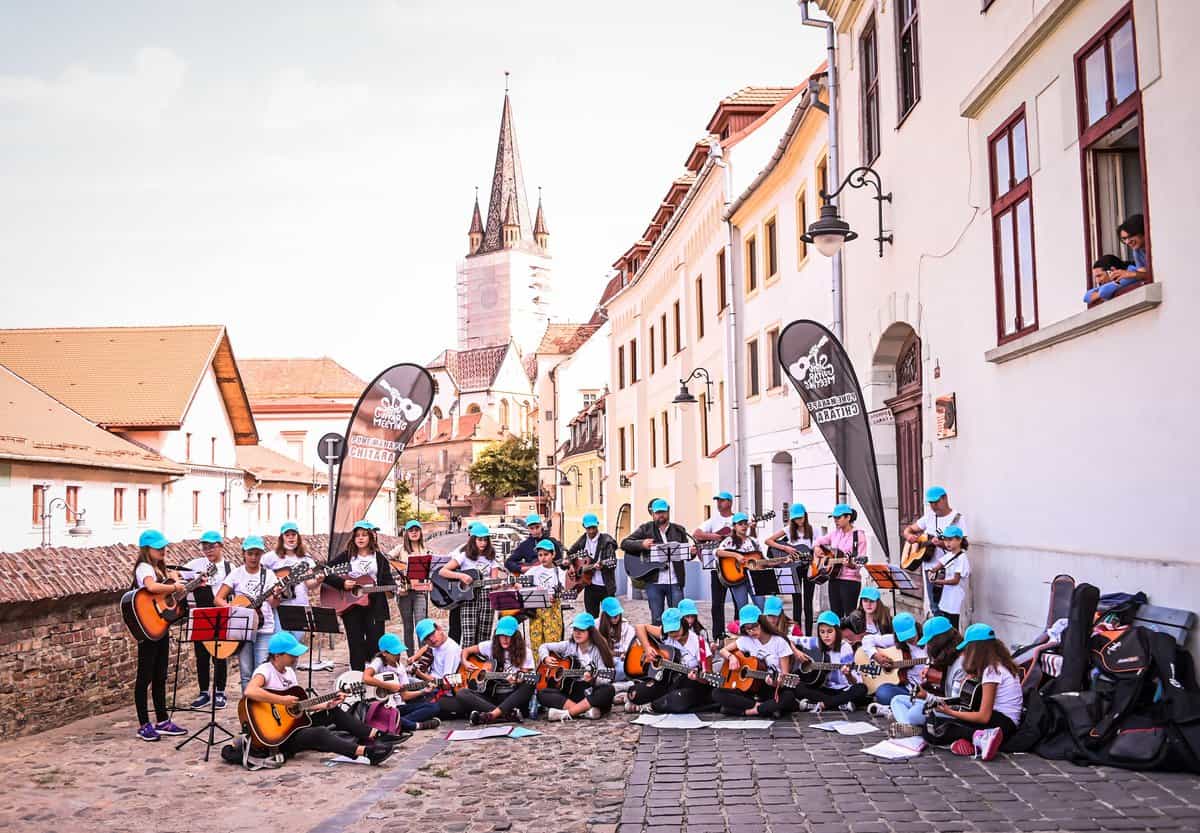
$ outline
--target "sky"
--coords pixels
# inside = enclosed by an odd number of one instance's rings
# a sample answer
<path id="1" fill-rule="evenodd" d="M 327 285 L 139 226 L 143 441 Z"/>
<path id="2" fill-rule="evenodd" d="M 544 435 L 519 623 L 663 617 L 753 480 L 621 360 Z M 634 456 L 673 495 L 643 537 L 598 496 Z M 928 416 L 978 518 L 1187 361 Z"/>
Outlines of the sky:
<path id="1" fill-rule="evenodd" d="M 238 358 L 329 355 L 366 378 L 397 361 L 427 362 L 455 340 L 455 274 L 466 248 L 474 188 L 479 186 L 485 215 L 507 70 L 530 206 L 542 186 L 561 321 L 589 317 L 615 260 L 639 237 L 722 96 L 743 86 L 797 84 L 824 59 L 824 32 L 802 26 L 795 0 L 612 0 L 602 5 L 540 0 L 407 0 L 184 2 L 0 0 L 0 280 L 5 289 L 0 327 L 225 323 Z"/>

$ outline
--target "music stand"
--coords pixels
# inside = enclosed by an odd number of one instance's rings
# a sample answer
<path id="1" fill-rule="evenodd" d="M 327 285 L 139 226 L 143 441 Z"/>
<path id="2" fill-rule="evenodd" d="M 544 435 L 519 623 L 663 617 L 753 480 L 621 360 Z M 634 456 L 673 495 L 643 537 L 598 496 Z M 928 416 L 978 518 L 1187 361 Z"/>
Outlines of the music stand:
<path id="1" fill-rule="evenodd" d="M 410 582 L 417 581 L 428 581 L 432 570 L 433 555 L 410 555 L 407 560 L 407 565 L 405 574 Z"/>
<path id="2" fill-rule="evenodd" d="M 222 643 L 243 642 L 254 637 L 255 624 L 253 612 L 250 608 L 219 607 L 194 608 L 189 611 L 190 641 L 194 643 L 213 643 L 212 654 L 214 661 Z M 215 732 L 219 731 L 231 740 L 235 735 L 215 721 L 216 701 L 215 694 L 210 694 L 210 719 L 204 726 L 176 745 L 176 751 L 193 740 L 199 739 L 205 746 L 204 761 L 208 761 L 212 747 L 217 744 Z M 200 737 L 207 731 L 207 738 Z"/>
<path id="3" fill-rule="evenodd" d="M 316 633 L 336 634 L 341 632 L 336 611 L 333 607 L 290 605 L 280 605 L 275 611 L 281 630 L 296 631 L 305 631 L 309 636 L 310 646 L 316 644 Z M 308 663 L 306 690 L 312 693 L 312 685 L 313 662 Z"/>
<path id="4" fill-rule="evenodd" d="M 883 563 L 865 564 L 869 575 L 879 589 L 884 590 L 890 590 L 892 594 L 892 610 L 896 610 L 896 590 L 910 590 L 914 592 L 917 588 L 909 573 L 898 565 Z"/>
<path id="5" fill-rule="evenodd" d="M 752 585 L 753 594 L 758 596 L 777 595 L 793 595 L 797 593 L 796 576 L 793 567 L 769 567 L 769 568 L 747 571 Z"/>

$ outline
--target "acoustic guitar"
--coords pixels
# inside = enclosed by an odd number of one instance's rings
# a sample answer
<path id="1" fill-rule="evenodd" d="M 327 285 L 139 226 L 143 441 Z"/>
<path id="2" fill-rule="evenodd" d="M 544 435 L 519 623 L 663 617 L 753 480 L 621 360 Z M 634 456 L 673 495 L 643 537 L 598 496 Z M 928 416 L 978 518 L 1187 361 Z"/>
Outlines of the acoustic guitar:
<path id="1" fill-rule="evenodd" d="M 155 594 L 143 587 L 128 591 L 121 597 L 120 606 L 123 619 L 131 634 L 139 641 L 158 641 L 165 637 L 171 625 L 185 617 L 188 610 L 186 599 L 188 594 L 215 576 L 217 569 L 215 564 L 210 564 L 206 572 L 191 579 L 180 589 L 168 594 Z"/>
<path id="2" fill-rule="evenodd" d="M 606 570 L 615 568 L 617 564 L 616 548 L 610 545 L 603 552 L 597 551 L 597 559 L 593 561 L 585 556 L 579 556 L 577 551 L 571 551 L 566 554 L 571 557 L 566 566 L 566 573 L 565 586 L 568 591 L 574 591 L 590 585 L 597 570 Z"/>
<path id="3" fill-rule="evenodd" d="M 343 673 L 336 679 L 335 684 L 340 690 L 347 691 L 346 703 L 352 705 L 364 701 L 391 701 L 391 705 L 399 705 L 403 703 L 400 692 L 393 692 L 378 686 L 363 683 L 363 672 L 351 670 Z M 432 684 L 422 680 L 415 680 L 401 686 L 401 692 L 412 692 L 423 691 Z M 398 676 L 392 672 L 385 672 L 380 674 L 376 674 L 374 678 L 387 682 L 398 682 Z M 362 683 L 361 694 L 357 688 L 350 694 L 351 687 L 358 683 Z"/>
<path id="4" fill-rule="evenodd" d="M 809 580 L 815 584 L 824 584 L 830 580 L 834 571 L 843 565 L 852 565 L 860 567 L 868 562 L 867 556 L 852 555 L 832 547 L 832 555 L 814 553 L 812 561 L 809 566 L 808 575 Z"/>
<path id="5" fill-rule="evenodd" d="M 548 656 L 540 662 L 537 669 L 538 678 L 536 689 L 540 691 L 548 689 L 561 690 L 568 680 L 580 679 L 589 674 L 593 675 L 593 684 L 611 683 L 615 676 L 615 671 L 611 669 L 583 665 L 576 657 L 565 657 L 551 651 Z"/>
<path id="6" fill-rule="evenodd" d="M 723 683 L 720 673 L 706 672 L 701 669 L 694 669 L 679 662 L 680 657 L 678 649 L 672 646 L 665 646 L 662 641 L 651 637 L 651 643 L 657 651 L 664 651 L 669 655 L 665 659 L 658 653 L 648 654 L 639 640 L 634 639 L 626 653 L 624 664 L 626 675 L 631 679 L 641 679 L 648 678 L 659 681 L 668 676 L 677 676 L 687 678 L 695 671 L 695 681 L 718 688 Z"/>
<path id="7" fill-rule="evenodd" d="M 900 648 L 878 648 L 877 651 L 892 660 L 891 668 L 887 668 L 875 661 L 865 648 L 859 648 L 855 656 L 855 664 L 869 693 L 873 695 L 877 689 L 886 684 L 895 685 L 907 685 L 907 676 L 904 672 L 910 668 L 929 664 L 929 657 L 907 659 Z"/>
<path id="8" fill-rule="evenodd" d="M 459 672 L 470 689 L 477 692 L 490 692 L 497 688 L 511 686 L 510 677 L 515 676 L 517 685 L 524 684 L 536 685 L 540 679 L 537 671 L 508 672 L 496 670 L 494 660 L 485 660 L 481 658 L 464 658 Z"/>
<path id="9" fill-rule="evenodd" d="M 911 572 L 919 571 L 923 562 L 934 555 L 937 548 L 933 541 L 935 537 L 923 532 L 914 542 L 906 542 L 902 552 L 900 562 L 902 568 Z"/>
<path id="10" fill-rule="evenodd" d="M 516 578 L 509 576 L 503 576 L 496 578 L 487 578 L 477 569 L 465 569 L 461 567 L 455 571 L 471 576 L 473 580 L 469 583 L 454 579 L 444 578 L 438 570 L 431 574 L 430 603 L 439 608 L 449 610 L 456 609 L 474 598 L 477 593 L 506 585 L 522 583 L 528 587 L 529 581 L 522 582 Z"/>
<path id="11" fill-rule="evenodd" d="M 776 557 L 747 559 L 743 561 L 731 554 L 723 554 L 719 552 L 717 556 L 720 581 L 727 587 L 739 585 L 747 580 L 749 571 L 767 569 L 793 564 L 809 565 L 813 558 L 812 551 L 806 546 L 800 545 L 796 547 L 798 551 L 796 555 L 785 553 Z"/>
<path id="12" fill-rule="evenodd" d="M 297 685 L 281 691 L 267 689 L 270 693 L 282 696 L 290 695 L 299 698 L 299 702 L 289 705 L 252 700 L 246 697 L 241 698 L 238 704 L 238 717 L 256 744 L 271 749 L 281 747 L 297 730 L 313 725 L 308 713 L 345 694 L 362 697 L 364 686 L 360 683 L 351 683 L 344 689 L 308 698 L 304 689 Z"/>
<path id="13" fill-rule="evenodd" d="M 351 608 L 357 606 L 366 607 L 370 602 L 370 595 L 378 593 L 395 591 L 399 588 L 397 584 L 385 585 L 379 585 L 369 576 L 361 576 L 355 579 L 355 587 L 350 591 L 342 590 L 326 585 L 322 590 L 322 602 L 328 606 L 333 607 L 338 615 L 342 615 Z"/>
<path id="14" fill-rule="evenodd" d="M 932 695 L 926 695 L 927 713 L 931 711 L 934 706 L 944 704 L 957 711 L 977 711 L 981 708 L 983 689 L 982 684 L 977 680 L 969 678 L 963 681 L 953 697 L 943 697 Z"/>
<path id="15" fill-rule="evenodd" d="M 721 688 L 752 694 L 769 682 L 772 687 L 795 688 L 800 682 L 800 678 L 795 674 L 781 674 L 769 668 L 765 661 L 749 655 L 738 649 L 734 649 L 730 652 L 737 658 L 739 665 L 735 670 L 727 661 L 721 671 Z"/>

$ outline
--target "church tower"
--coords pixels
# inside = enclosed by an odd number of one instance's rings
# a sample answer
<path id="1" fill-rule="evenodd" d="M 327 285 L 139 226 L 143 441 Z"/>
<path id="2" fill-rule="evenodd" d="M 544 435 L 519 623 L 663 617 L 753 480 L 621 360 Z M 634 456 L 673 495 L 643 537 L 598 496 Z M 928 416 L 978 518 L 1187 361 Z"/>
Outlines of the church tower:
<path id="1" fill-rule="evenodd" d="M 477 192 L 470 226 L 468 253 L 458 266 L 457 284 L 459 349 L 507 344 L 513 338 L 526 356 L 535 350 L 545 331 L 551 303 L 551 261 L 548 251 L 549 235 L 545 225 L 540 189 L 536 220 L 531 217 L 514 127 L 511 102 L 506 88 L 485 223 L 480 208 Z"/>

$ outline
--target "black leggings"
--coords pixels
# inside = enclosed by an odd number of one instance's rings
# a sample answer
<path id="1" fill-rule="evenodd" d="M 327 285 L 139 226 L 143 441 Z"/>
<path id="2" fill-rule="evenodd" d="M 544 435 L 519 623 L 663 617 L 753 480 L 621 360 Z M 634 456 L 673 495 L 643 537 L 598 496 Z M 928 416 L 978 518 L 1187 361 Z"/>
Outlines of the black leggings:
<path id="1" fill-rule="evenodd" d="M 765 716 L 787 715 L 796 709 L 797 692 L 790 688 L 775 689 L 763 687 L 757 696 L 730 689 L 718 689 L 713 695 L 723 714 L 731 716 L 744 716 L 747 709 L 757 706 L 757 714 Z"/>
<path id="2" fill-rule="evenodd" d="M 352 670 L 362 671 L 367 663 L 378 650 L 378 641 L 384 632 L 384 622 L 375 618 L 369 606 L 352 606 L 341 615 L 348 642 L 350 666 Z"/>
<path id="3" fill-rule="evenodd" d="M 1013 737 L 1018 729 L 1009 717 L 994 709 L 990 720 L 985 724 L 971 723 L 951 718 L 944 719 L 932 716 L 927 721 L 924 736 L 929 742 L 938 745 L 948 745 L 959 739 L 972 740 L 974 731 L 991 728 L 1001 728 L 1005 740 Z"/>
<path id="4" fill-rule="evenodd" d="M 711 606 L 712 613 L 713 633 L 718 641 L 723 640 L 727 637 L 726 629 L 725 606 L 728 589 L 721 580 L 719 568 L 709 571 L 710 576 Z"/>
<path id="5" fill-rule="evenodd" d="M 226 688 L 227 674 L 227 659 L 214 659 L 201 643 L 195 642 L 194 647 L 196 662 L 196 673 L 199 692 L 208 692 L 210 688 L 210 664 L 212 669 L 212 676 L 216 692 L 224 692 Z"/>
<path id="6" fill-rule="evenodd" d="M 443 697 L 438 702 L 439 716 L 448 718 L 469 716 L 471 711 L 490 712 L 495 708 L 499 708 L 502 715 L 506 715 L 516 710 L 527 712 L 534 693 L 534 685 L 527 683 L 523 683 L 508 691 L 495 693 L 490 696 L 465 688 L 457 692 L 452 696 Z"/>
<path id="7" fill-rule="evenodd" d="M 628 694 L 628 701 L 636 705 L 651 704 L 655 712 L 669 714 L 682 714 L 691 712 L 711 702 L 712 698 L 712 688 L 692 680 L 669 677 L 661 681 L 641 680 L 634 682 Z"/>
<path id="8" fill-rule="evenodd" d="M 166 684 L 168 673 L 170 638 L 165 637 L 159 640 L 138 642 L 137 667 L 134 691 L 134 698 L 139 726 L 149 723 L 146 688 L 150 687 L 155 709 L 156 722 L 166 721 L 169 717 L 166 700 Z"/>
<path id="9" fill-rule="evenodd" d="M 295 732 L 280 748 L 285 757 L 291 757 L 302 751 L 316 751 L 333 753 L 355 758 L 358 747 L 369 744 L 372 729 L 356 717 L 340 708 L 336 708 L 312 713 L 313 726 L 303 728 Z M 337 728 L 339 732 L 332 731 L 331 726 Z"/>
<path id="10" fill-rule="evenodd" d="M 803 623 L 803 631 L 806 636 L 813 635 L 813 626 L 816 613 L 814 609 L 814 593 L 817 585 L 806 577 L 806 571 L 797 570 L 797 582 L 800 586 L 801 592 L 792 595 L 793 621 L 799 623 Z"/>
<path id="11" fill-rule="evenodd" d="M 584 600 L 585 610 L 597 619 L 601 614 L 600 606 L 603 599 L 610 595 L 616 595 L 608 592 L 608 588 L 605 586 L 588 584 L 584 588 Z"/>
<path id="12" fill-rule="evenodd" d="M 861 581 L 853 581 L 834 578 L 829 581 L 829 598 L 831 610 L 840 617 L 844 617 L 856 609 L 861 588 Z"/>
<path id="13" fill-rule="evenodd" d="M 820 702 L 825 708 L 835 708 L 848 703 L 861 707 L 866 705 L 870 699 L 866 686 L 860 683 L 851 685 L 848 689 L 834 689 L 823 687 L 809 686 L 801 684 L 797 686 L 796 691 L 797 697 L 808 700 L 810 704 Z"/>
<path id="14" fill-rule="evenodd" d="M 562 690 L 548 688 L 537 692 L 537 697 L 540 704 L 548 708 L 564 708 L 568 700 L 578 703 L 586 699 L 590 706 L 596 708 L 603 713 L 610 711 L 616 694 L 615 688 L 610 684 L 591 685 L 580 681 L 574 681 Z"/>

